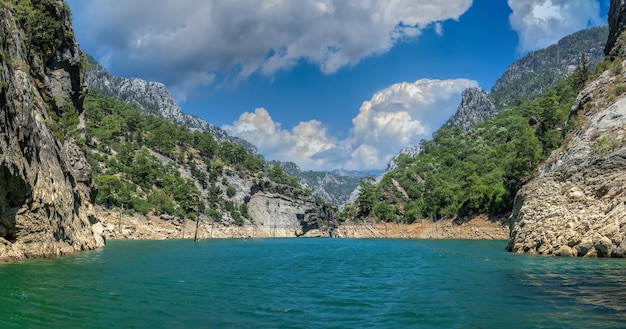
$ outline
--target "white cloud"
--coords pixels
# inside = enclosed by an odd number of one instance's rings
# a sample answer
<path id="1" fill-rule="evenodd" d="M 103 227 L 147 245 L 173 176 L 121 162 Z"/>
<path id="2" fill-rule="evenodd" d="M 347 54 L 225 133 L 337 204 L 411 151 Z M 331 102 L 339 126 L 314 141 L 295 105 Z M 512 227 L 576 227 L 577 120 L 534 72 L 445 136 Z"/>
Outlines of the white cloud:
<path id="1" fill-rule="evenodd" d="M 472 5 L 472 0 L 452 0 L 446 1 L 412 0 L 379 1 L 375 0 L 346 1 L 342 0 L 245 0 L 211 1 L 184 0 L 172 1 L 137 0 L 95 0 L 90 2 L 72 1 L 75 25 L 79 26 L 87 42 L 93 42 L 91 49 L 98 49 L 94 57 L 108 57 L 111 69 L 137 75 L 148 72 L 153 76 L 143 76 L 181 89 L 190 88 L 182 82 L 216 74 L 226 75 L 231 79 L 244 79 L 257 72 L 269 75 L 296 65 L 303 60 L 318 65 L 323 72 L 332 73 L 343 67 L 357 64 L 362 58 L 386 52 L 399 40 L 416 37 L 422 29 L 432 27 L 440 32 L 440 22 L 450 19 L 458 19 Z"/>
<path id="2" fill-rule="evenodd" d="M 313 120 L 306 122 L 302 122 L 290 130 L 281 129 L 281 124 L 274 122 L 266 109 L 262 108 L 257 108 L 254 113 L 247 112 L 242 114 L 237 121 L 230 125 L 226 125 L 221 127 L 230 134 L 243 138 L 254 143 L 265 156 L 269 159 L 291 161 L 295 162 L 303 167 L 310 168 L 314 168 L 323 164 L 319 161 L 312 159 L 315 154 L 331 149 L 336 145 L 336 141 L 327 136 L 327 131 L 319 121 Z"/>
<path id="3" fill-rule="evenodd" d="M 363 102 L 358 115 L 352 120 L 353 126 L 348 137 L 342 140 L 332 139 L 323 124 L 318 121 L 302 122 L 290 130 L 282 129 L 279 123 L 274 122 L 267 111 L 262 108 L 256 109 L 254 113 L 243 113 L 235 123 L 223 127 L 228 133 L 250 140 L 258 146 L 261 153 L 269 159 L 287 160 L 297 162 L 303 169 L 333 169 L 337 168 L 358 169 L 380 169 L 385 167 L 389 159 L 403 147 L 417 144 L 422 139 L 428 139 L 441 124 L 454 113 L 460 101 L 461 94 L 466 88 L 479 86 L 476 81 L 464 79 L 446 80 L 433 80 L 423 79 L 410 83 L 406 82 L 395 84 L 373 95 L 369 101 Z"/>
<path id="4" fill-rule="evenodd" d="M 606 20 L 600 17 L 600 3 L 596 0 L 508 0 L 509 6 L 512 10 L 509 20 L 512 28 L 518 33 L 519 37 L 518 51 L 523 53 L 543 48 L 555 43 L 564 36 L 589 27 L 606 24 Z"/>

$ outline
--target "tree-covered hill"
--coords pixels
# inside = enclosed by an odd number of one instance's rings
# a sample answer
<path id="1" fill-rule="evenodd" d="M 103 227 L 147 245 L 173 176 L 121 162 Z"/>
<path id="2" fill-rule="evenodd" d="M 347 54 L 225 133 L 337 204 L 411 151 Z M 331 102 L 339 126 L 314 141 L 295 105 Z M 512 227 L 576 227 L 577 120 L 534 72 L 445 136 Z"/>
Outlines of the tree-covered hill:
<path id="1" fill-rule="evenodd" d="M 261 155 L 252 155 L 242 146 L 226 141 L 217 142 L 209 132 L 191 130 L 184 126 L 175 124 L 159 115 L 143 114 L 135 107 L 99 93 L 91 91 L 84 101 L 87 117 L 87 136 L 85 144 L 89 162 L 93 168 L 98 191 L 96 202 L 104 206 L 119 208 L 125 212 L 160 215 L 164 214 L 189 218 L 195 218 L 201 215 L 226 224 L 248 225 L 254 221 L 248 210 L 248 202 L 254 193 L 261 191 L 286 196 L 294 200 L 316 204 L 321 208 L 328 206 L 310 196 L 309 192 L 301 188 L 297 179 L 287 174 L 278 166 L 268 167 Z"/>
<path id="2" fill-rule="evenodd" d="M 524 99 L 533 99 L 542 93 L 547 88 L 553 86 L 559 78 L 571 73 L 574 68 L 580 65 L 581 58 L 585 59 L 589 65 L 593 66 L 604 58 L 604 47 L 608 34 L 608 26 L 601 26 L 583 30 L 564 37 L 555 44 L 543 49 L 531 52 L 510 65 L 496 82 L 489 95 L 496 108 L 500 112 L 512 107 Z"/>
<path id="3" fill-rule="evenodd" d="M 151 82 L 136 78 L 129 78 L 112 75 L 91 56 L 85 55 L 85 62 L 87 68 L 85 78 L 90 90 L 99 94 L 106 95 L 112 98 L 132 105 L 141 112 L 160 116 L 177 125 L 183 125 L 191 129 L 209 132 L 217 141 L 229 141 L 235 144 L 243 146 L 248 152 L 253 154 L 257 153 L 257 148 L 247 141 L 240 138 L 228 135 L 224 130 L 194 115 L 183 113 L 165 85 L 158 82 Z"/>
<path id="4" fill-rule="evenodd" d="M 395 169 L 387 172 L 379 183 L 371 181 L 361 183 L 361 192 L 354 204 L 346 208 L 342 217 L 351 220 L 374 218 L 386 221 L 401 221 L 412 222 L 422 218 L 441 219 L 461 215 L 484 214 L 500 214 L 510 211 L 515 195 L 520 187 L 534 177 L 541 162 L 565 140 L 569 139 L 577 124 L 576 117 L 569 118 L 570 110 L 577 94 L 591 75 L 589 65 L 581 65 L 570 75 L 557 81 L 554 88 L 549 88 L 537 98 L 525 101 L 515 107 L 479 124 L 466 133 L 459 127 L 439 130 L 432 140 L 423 140 L 420 145 L 421 151 L 417 156 L 404 155 L 397 158 Z M 597 66 L 600 72 L 612 64 L 615 70 L 621 70 L 621 62 L 610 63 L 604 61 Z"/>
<path id="5" fill-rule="evenodd" d="M 589 67 L 593 67 L 604 58 L 603 50 L 609 29 L 605 26 L 583 30 L 564 37 L 557 43 L 546 48 L 531 52 L 511 64 L 496 82 L 490 93 L 478 88 L 469 88 L 463 92 L 461 101 L 456 113 L 444 123 L 443 128 L 451 128 L 456 125 L 467 131 L 477 124 L 520 103 L 525 100 L 532 99 L 538 96 L 549 87 L 554 87 L 557 80 L 569 74 L 584 61 Z"/>

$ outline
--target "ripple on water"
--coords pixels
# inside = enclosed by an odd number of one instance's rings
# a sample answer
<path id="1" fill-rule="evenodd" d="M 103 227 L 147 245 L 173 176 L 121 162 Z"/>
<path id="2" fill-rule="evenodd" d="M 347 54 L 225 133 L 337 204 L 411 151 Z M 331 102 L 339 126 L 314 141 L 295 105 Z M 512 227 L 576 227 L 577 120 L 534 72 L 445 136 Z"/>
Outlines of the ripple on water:
<path id="1" fill-rule="evenodd" d="M 497 241 L 352 240 L 348 239 L 269 239 L 250 242 L 234 240 L 185 241 L 112 241 L 106 249 L 50 260 L 38 260 L 0 265 L 0 308 L 6 316 L 0 317 L 0 328 L 82 327 L 87 328 L 134 327 L 177 328 L 277 328 L 335 328 L 350 327 L 405 328 L 586 327 L 619 327 L 626 323 L 626 263 L 622 260 L 567 259 L 509 254 L 503 250 L 505 242 Z"/>

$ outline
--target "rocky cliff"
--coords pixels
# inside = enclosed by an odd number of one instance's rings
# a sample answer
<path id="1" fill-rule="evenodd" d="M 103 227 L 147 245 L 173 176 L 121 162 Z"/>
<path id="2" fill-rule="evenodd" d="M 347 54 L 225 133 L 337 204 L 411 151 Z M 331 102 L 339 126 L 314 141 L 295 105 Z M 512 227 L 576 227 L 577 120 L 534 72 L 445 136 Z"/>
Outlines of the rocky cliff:
<path id="1" fill-rule="evenodd" d="M 578 128 L 562 147 L 554 152 L 540 170 L 538 177 L 523 187 L 517 195 L 512 217 L 510 238 L 507 250 L 515 252 L 536 253 L 548 255 L 599 257 L 626 257 L 626 94 L 626 86 L 622 58 L 617 58 L 610 69 L 604 72 L 599 78 L 592 82 L 579 94 L 570 114 L 570 120 L 577 122 Z M 610 9 L 611 36 L 621 36 L 617 39 L 611 38 L 607 44 L 607 55 L 615 53 L 616 45 L 623 42 L 624 23 L 626 19 L 625 2 L 613 0 Z"/>
<path id="2" fill-rule="evenodd" d="M 0 261 L 13 260 L 28 257 L 51 257 L 104 246 L 104 241 L 98 231 L 92 201 L 94 194 L 90 167 L 84 156 L 84 151 L 75 143 L 84 124 L 83 99 L 86 89 L 82 75 L 81 52 L 74 39 L 68 7 L 62 1 L 42 0 L 29 2 L 0 1 L 0 33 L 2 37 L 0 45 Z"/>
<path id="3" fill-rule="evenodd" d="M 479 88 L 469 88 L 462 92 L 462 100 L 455 114 L 443 124 L 443 128 L 451 128 L 455 126 L 461 127 L 464 131 L 468 131 L 477 124 L 496 115 L 497 111 L 495 107 L 489 98 L 487 92 Z"/>
<path id="4" fill-rule="evenodd" d="M 608 56 L 615 57 L 624 57 L 626 49 L 621 41 L 623 41 L 622 35 L 624 30 L 626 30 L 626 6 L 624 5 L 626 1 L 622 0 L 611 0 L 611 6 L 608 14 L 609 32 L 607 42 L 604 49 L 604 53 Z"/>
<path id="5" fill-rule="evenodd" d="M 127 103 L 134 104 L 140 108 L 145 112 L 159 115 L 167 119 L 176 124 L 183 125 L 193 129 L 209 132 L 219 141 L 223 141 L 227 140 L 244 147 L 250 154 L 257 154 L 257 148 L 249 142 L 237 137 L 229 136 L 225 131 L 214 125 L 198 117 L 182 112 L 180 108 L 166 87 L 166 86 L 158 82 L 150 82 L 137 78 L 129 78 L 114 76 L 92 58 L 87 56 L 89 65 L 85 76 L 88 87 L 101 93 Z"/>

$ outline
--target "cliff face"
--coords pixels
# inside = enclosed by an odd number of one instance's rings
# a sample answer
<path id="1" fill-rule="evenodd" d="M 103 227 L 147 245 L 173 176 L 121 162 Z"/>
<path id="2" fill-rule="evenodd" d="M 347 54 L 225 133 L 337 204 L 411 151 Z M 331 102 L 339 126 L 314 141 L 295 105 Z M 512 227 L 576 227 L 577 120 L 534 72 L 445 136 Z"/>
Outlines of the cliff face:
<path id="1" fill-rule="evenodd" d="M 570 115 L 570 120 L 578 120 L 579 127 L 564 146 L 554 151 L 540 171 L 538 177 L 523 187 L 517 195 L 512 217 L 510 238 L 507 250 L 515 252 L 537 253 L 549 255 L 597 257 L 626 257 L 626 105 L 624 63 L 622 58 L 617 58 L 610 69 L 588 85 L 578 96 Z M 611 27 L 610 36 L 621 36 L 606 43 L 608 53 L 625 40 L 621 37 L 625 26 L 622 22 L 626 21 L 625 1 L 611 1 L 610 17 Z"/>
<path id="2" fill-rule="evenodd" d="M 607 101 L 615 91 L 615 78 L 607 71 L 580 94 L 573 110 L 579 109 L 581 116 L 586 116 L 586 124 L 565 146 L 555 151 L 541 170 L 539 177 L 524 186 L 517 195 L 512 217 L 510 239 L 507 249 L 514 252 L 537 253 L 547 255 L 601 257 L 626 257 L 626 144 L 626 96 L 622 95 L 614 102 Z"/>
<path id="3" fill-rule="evenodd" d="M 479 88 L 469 88 L 462 92 L 462 99 L 456 113 L 444 123 L 443 128 L 451 128 L 455 126 L 461 127 L 464 131 L 468 131 L 477 124 L 486 120 L 496 115 L 497 113 L 496 108 L 490 100 L 487 93 L 483 90 Z"/>
<path id="4" fill-rule="evenodd" d="M 613 57 L 619 56 L 620 57 L 624 57 L 626 49 L 624 47 L 622 35 L 626 27 L 626 0 L 611 0 L 610 9 L 608 14 L 609 32 L 608 40 L 604 49 L 604 54 Z"/>
<path id="5" fill-rule="evenodd" d="M 0 2 L 0 34 L 2 38 L 0 45 L 0 262 L 28 257 L 49 257 L 102 247 L 104 242 L 99 234 L 95 234 L 92 225 L 97 229 L 96 219 L 93 214 L 92 197 L 94 193 L 90 168 L 82 151 L 75 142 L 84 126 L 84 116 L 82 104 L 86 89 L 82 76 L 81 52 L 74 39 L 68 10 L 62 1 L 40 0 L 28 5 L 5 1 Z"/>

